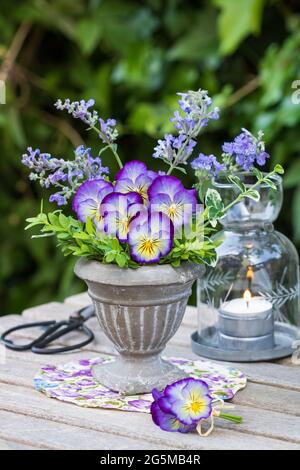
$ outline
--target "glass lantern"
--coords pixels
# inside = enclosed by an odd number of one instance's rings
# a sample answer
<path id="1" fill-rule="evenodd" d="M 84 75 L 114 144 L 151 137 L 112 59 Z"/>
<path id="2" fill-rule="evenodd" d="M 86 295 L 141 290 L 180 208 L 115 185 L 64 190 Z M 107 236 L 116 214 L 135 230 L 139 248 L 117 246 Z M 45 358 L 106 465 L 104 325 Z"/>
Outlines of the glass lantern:
<path id="1" fill-rule="evenodd" d="M 292 353 L 292 344 L 298 336 L 298 328 L 300 324 L 299 305 L 299 258 L 295 247 L 288 238 L 274 229 L 273 224 L 281 210 L 283 194 L 281 177 L 276 175 L 272 178 L 276 186 L 277 190 L 263 184 L 258 189 L 261 199 L 257 201 L 247 198 L 230 209 L 220 221 L 224 229 L 215 236 L 222 241 L 217 250 L 218 260 L 216 267 L 207 269 L 205 277 L 198 281 L 198 330 L 192 337 L 193 351 L 204 356 L 223 360 L 241 361 L 264 360 L 287 356 Z M 214 181 L 214 186 L 219 192 L 226 207 L 237 195 L 237 188 L 224 177 L 220 177 Z M 239 175 L 246 185 L 252 185 L 255 181 L 250 174 L 243 173 Z"/>

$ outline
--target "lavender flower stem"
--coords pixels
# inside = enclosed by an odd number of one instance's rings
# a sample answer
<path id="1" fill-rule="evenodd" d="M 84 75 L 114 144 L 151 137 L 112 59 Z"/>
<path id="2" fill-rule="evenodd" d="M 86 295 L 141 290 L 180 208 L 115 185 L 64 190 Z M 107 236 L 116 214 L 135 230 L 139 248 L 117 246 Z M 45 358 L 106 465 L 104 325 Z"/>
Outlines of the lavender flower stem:
<path id="1" fill-rule="evenodd" d="M 178 151 L 178 152 L 174 161 L 170 166 L 169 171 L 168 169 L 167 175 L 170 175 L 172 172 L 176 167 L 180 157 L 183 152 L 189 141 L 187 138 L 181 147 Z M 200 129 L 202 120 L 198 124 L 196 133 L 198 133 Z"/>
<path id="2" fill-rule="evenodd" d="M 107 144 L 107 146 L 112 152 L 117 162 L 120 169 L 122 169 L 123 168 L 123 164 L 120 158 L 120 157 L 115 149 L 113 144 Z M 99 136 L 101 135 L 101 133 L 99 129 L 95 126 L 94 125 L 90 127 L 96 131 Z"/>

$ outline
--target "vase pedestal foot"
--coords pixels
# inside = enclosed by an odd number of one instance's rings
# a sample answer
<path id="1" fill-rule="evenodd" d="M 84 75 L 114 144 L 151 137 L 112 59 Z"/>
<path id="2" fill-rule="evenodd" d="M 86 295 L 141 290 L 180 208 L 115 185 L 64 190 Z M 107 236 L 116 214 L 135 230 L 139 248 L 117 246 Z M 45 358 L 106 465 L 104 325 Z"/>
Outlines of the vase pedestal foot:
<path id="1" fill-rule="evenodd" d="M 166 385 L 181 379 L 188 375 L 176 366 L 163 359 L 159 355 L 142 357 L 134 355 L 130 356 L 125 356 L 119 355 L 115 361 L 110 363 L 97 365 L 92 368 L 93 377 L 101 384 L 111 389 L 127 395 L 133 395 L 135 394 L 150 393 L 154 387 L 162 391 Z"/>

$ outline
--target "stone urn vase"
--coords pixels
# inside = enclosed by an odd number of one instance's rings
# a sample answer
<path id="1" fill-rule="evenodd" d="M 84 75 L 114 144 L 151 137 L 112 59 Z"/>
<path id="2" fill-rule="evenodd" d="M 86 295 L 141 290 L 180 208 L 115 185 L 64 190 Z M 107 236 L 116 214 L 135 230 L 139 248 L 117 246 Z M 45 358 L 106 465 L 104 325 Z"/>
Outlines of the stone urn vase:
<path id="1" fill-rule="evenodd" d="M 101 328 L 113 343 L 119 354 L 115 362 L 103 365 L 98 365 L 93 368 L 93 374 L 96 380 L 111 389 L 124 394 L 136 394 L 149 392 L 154 388 L 163 389 L 166 385 L 184 377 L 185 373 L 177 367 L 162 359 L 160 355 L 181 324 L 193 282 L 204 273 L 204 266 L 192 264 L 187 262 L 175 269 L 170 265 L 162 265 L 144 266 L 137 269 L 122 269 L 115 265 L 103 264 L 82 258 L 77 263 L 75 267 L 75 274 L 86 282 L 89 294 L 92 299 Z"/>

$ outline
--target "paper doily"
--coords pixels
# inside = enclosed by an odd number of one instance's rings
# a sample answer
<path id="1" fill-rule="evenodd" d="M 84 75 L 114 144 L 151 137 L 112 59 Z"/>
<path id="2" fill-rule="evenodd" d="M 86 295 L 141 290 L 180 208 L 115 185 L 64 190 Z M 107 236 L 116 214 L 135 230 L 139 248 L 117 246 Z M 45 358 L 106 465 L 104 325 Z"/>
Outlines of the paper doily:
<path id="1" fill-rule="evenodd" d="M 111 390 L 95 381 L 92 375 L 91 366 L 98 364 L 102 364 L 114 361 L 114 357 L 101 355 L 92 359 L 84 359 L 56 366 L 50 365 L 43 367 L 39 372 L 34 379 L 34 385 L 37 390 L 45 394 L 49 397 L 84 407 L 119 409 L 123 411 L 132 411 L 149 413 L 151 404 L 153 400 L 151 394 L 146 394 L 127 396 Z M 192 377 L 201 379 L 207 383 L 212 393 L 225 400 L 233 398 L 237 391 L 245 387 L 247 379 L 245 375 L 237 369 L 233 368 L 229 368 L 222 365 L 213 363 L 209 361 L 199 360 L 194 361 L 180 358 L 167 358 L 167 360 L 176 365 Z"/>

